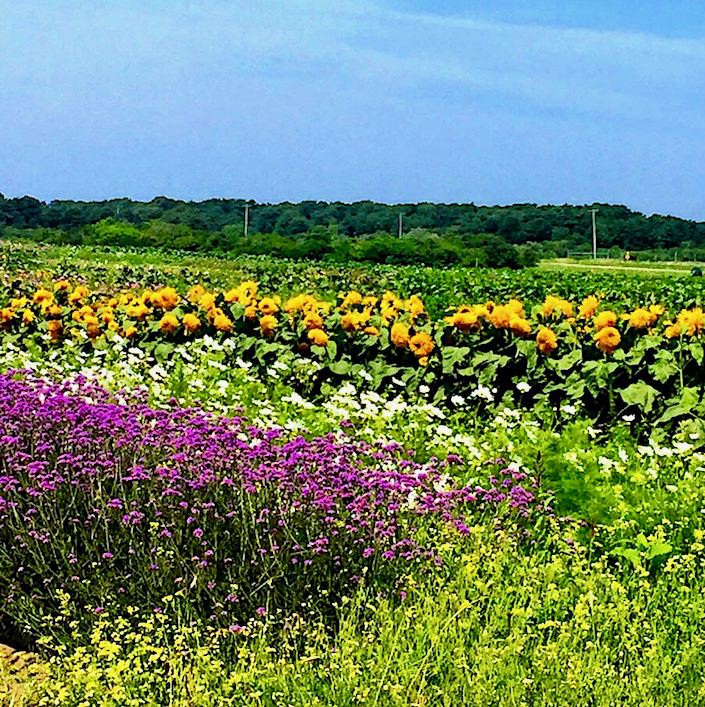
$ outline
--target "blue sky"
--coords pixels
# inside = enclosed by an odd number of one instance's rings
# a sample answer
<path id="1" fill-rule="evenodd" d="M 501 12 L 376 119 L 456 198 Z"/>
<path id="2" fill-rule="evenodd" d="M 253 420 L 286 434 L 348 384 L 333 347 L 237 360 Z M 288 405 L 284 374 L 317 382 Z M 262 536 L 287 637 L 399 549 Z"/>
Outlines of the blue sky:
<path id="1" fill-rule="evenodd" d="M 190 0 L 0 0 L 0 192 L 12 196 L 28 193 L 41 198 L 100 199 L 123 195 L 145 200 L 162 193 L 176 198 L 247 197 L 262 201 L 313 199 L 340 200 L 586 203 L 601 201 L 626 204 L 641 211 L 669 213 L 705 221 L 705 2 L 628 2 L 396 0 Z"/>

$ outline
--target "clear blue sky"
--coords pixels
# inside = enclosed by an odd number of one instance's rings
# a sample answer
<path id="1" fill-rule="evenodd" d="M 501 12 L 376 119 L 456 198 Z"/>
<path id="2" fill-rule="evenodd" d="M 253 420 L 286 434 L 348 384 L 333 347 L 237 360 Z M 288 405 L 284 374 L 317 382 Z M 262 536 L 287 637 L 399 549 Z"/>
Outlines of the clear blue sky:
<path id="1" fill-rule="evenodd" d="M 121 195 L 145 200 L 161 194 L 177 198 L 246 197 L 262 201 L 313 199 L 340 200 L 584 203 L 603 201 L 626 204 L 641 211 L 668 213 L 705 220 L 705 3 L 692 1 L 498 0 L 487 2 L 440 0 L 109 0 L 0 0 L 0 191 L 11 197 L 27 193 L 43 198 L 102 199 Z"/>

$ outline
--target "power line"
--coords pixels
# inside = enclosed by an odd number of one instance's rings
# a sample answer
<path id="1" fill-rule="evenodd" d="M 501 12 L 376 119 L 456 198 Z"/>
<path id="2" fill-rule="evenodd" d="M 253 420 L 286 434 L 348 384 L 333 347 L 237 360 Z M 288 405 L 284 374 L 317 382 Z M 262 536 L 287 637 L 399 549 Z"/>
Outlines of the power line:
<path id="1" fill-rule="evenodd" d="M 593 247 L 593 259 L 597 259 L 597 236 L 596 217 L 596 213 L 600 210 L 597 208 L 591 208 L 592 220 L 592 225 Z"/>

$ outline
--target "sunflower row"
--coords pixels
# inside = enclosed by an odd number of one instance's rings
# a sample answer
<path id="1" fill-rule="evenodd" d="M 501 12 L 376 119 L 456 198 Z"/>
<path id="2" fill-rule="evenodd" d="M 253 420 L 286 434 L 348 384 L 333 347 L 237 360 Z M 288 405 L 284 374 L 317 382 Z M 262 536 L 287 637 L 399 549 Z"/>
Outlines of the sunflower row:
<path id="1" fill-rule="evenodd" d="M 410 351 L 421 365 L 426 365 L 438 342 L 459 342 L 467 335 L 503 330 L 518 338 L 534 337 L 540 354 L 550 355 L 558 348 L 560 335 L 568 328 L 576 335 L 589 335 L 597 349 L 608 355 L 617 350 L 627 332 L 653 333 L 659 331 L 668 339 L 700 334 L 705 327 L 705 315 L 700 307 L 683 310 L 669 321 L 662 305 L 652 305 L 619 314 L 611 309 L 603 309 L 598 296 L 591 295 L 575 306 L 567 300 L 550 295 L 528 314 L 522 301 L 512 299 L 505 303 L 488 302 L 458 306 L 439 322 L 431 321 L 422 300 L 416 294 L 404 300 L 390 291 L 379 297 L 352 291 L 340 294 L 336 303 L 321 300 L 311 294 L 300 294 L 284 300 L 279 296 L 260 295 L 257 282 L 246 281 L 224 292 L 210 291 L 198 283 L 183 295 L 170 286 L 141 291 L 132 290 L 114 294 L 90 291 L 88 287 L 63 279 L 55 282 L 53 287 L 17 294 L 0 311 L 0 329 L 27 331 L 45 326 L 50 340 L 57 342 L 69 337 L 95 339 L 111 332 L 132 339 L 157 333 L 167 337 L 183 336 L 188 337 L 206 333 L 228 335 L 257 332 L 264 337 L 274 337 L 279 332 L 296 333 L 301 351 L 310 346 L 327 347 L 332 336 L 361 336 L 388 341 L 394 347 Z"/>

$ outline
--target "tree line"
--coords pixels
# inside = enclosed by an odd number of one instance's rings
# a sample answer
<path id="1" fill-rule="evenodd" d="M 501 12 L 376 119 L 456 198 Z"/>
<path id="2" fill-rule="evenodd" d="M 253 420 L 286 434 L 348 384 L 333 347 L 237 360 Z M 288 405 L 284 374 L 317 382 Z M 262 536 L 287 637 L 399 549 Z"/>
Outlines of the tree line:
<path id="1" fill-rule="evenodd" d="M 235 199 L 212 199 L 196 202 L 159 197 L 147 202 L 119 199 L 87 202 L 64 200 L 44 202 L 32 197 L 6 198 L 0 194 L 0 235 L 46 242 L 126 246 L 145 246 L 246 253 L 263 253 L 295 258 L 319 258 L 396 263 L 456 264 L 513 267 L 533 264 L 538 258 L 561 256 L 591 249 L 592 227 L 590 208 L 599 208 L 598 223 L 599 246 L 617 255 L 626 250 L 641 253 L 644 258 L 657 257 L 701 258 L 705 256 L 705 223 L 668 216 L 647 216 L 620 205 L 599 204 L 587 206 L 519 204 L 508 206 L 427 203 L 385 204 L 369 201 L 349 203 L 315 201 L 264 203 Z M 245 236 L 244 211 L 248 207 L 248 232 Z M 400 213 L 403 227 L 402 237 L 398 235 Z"/>

